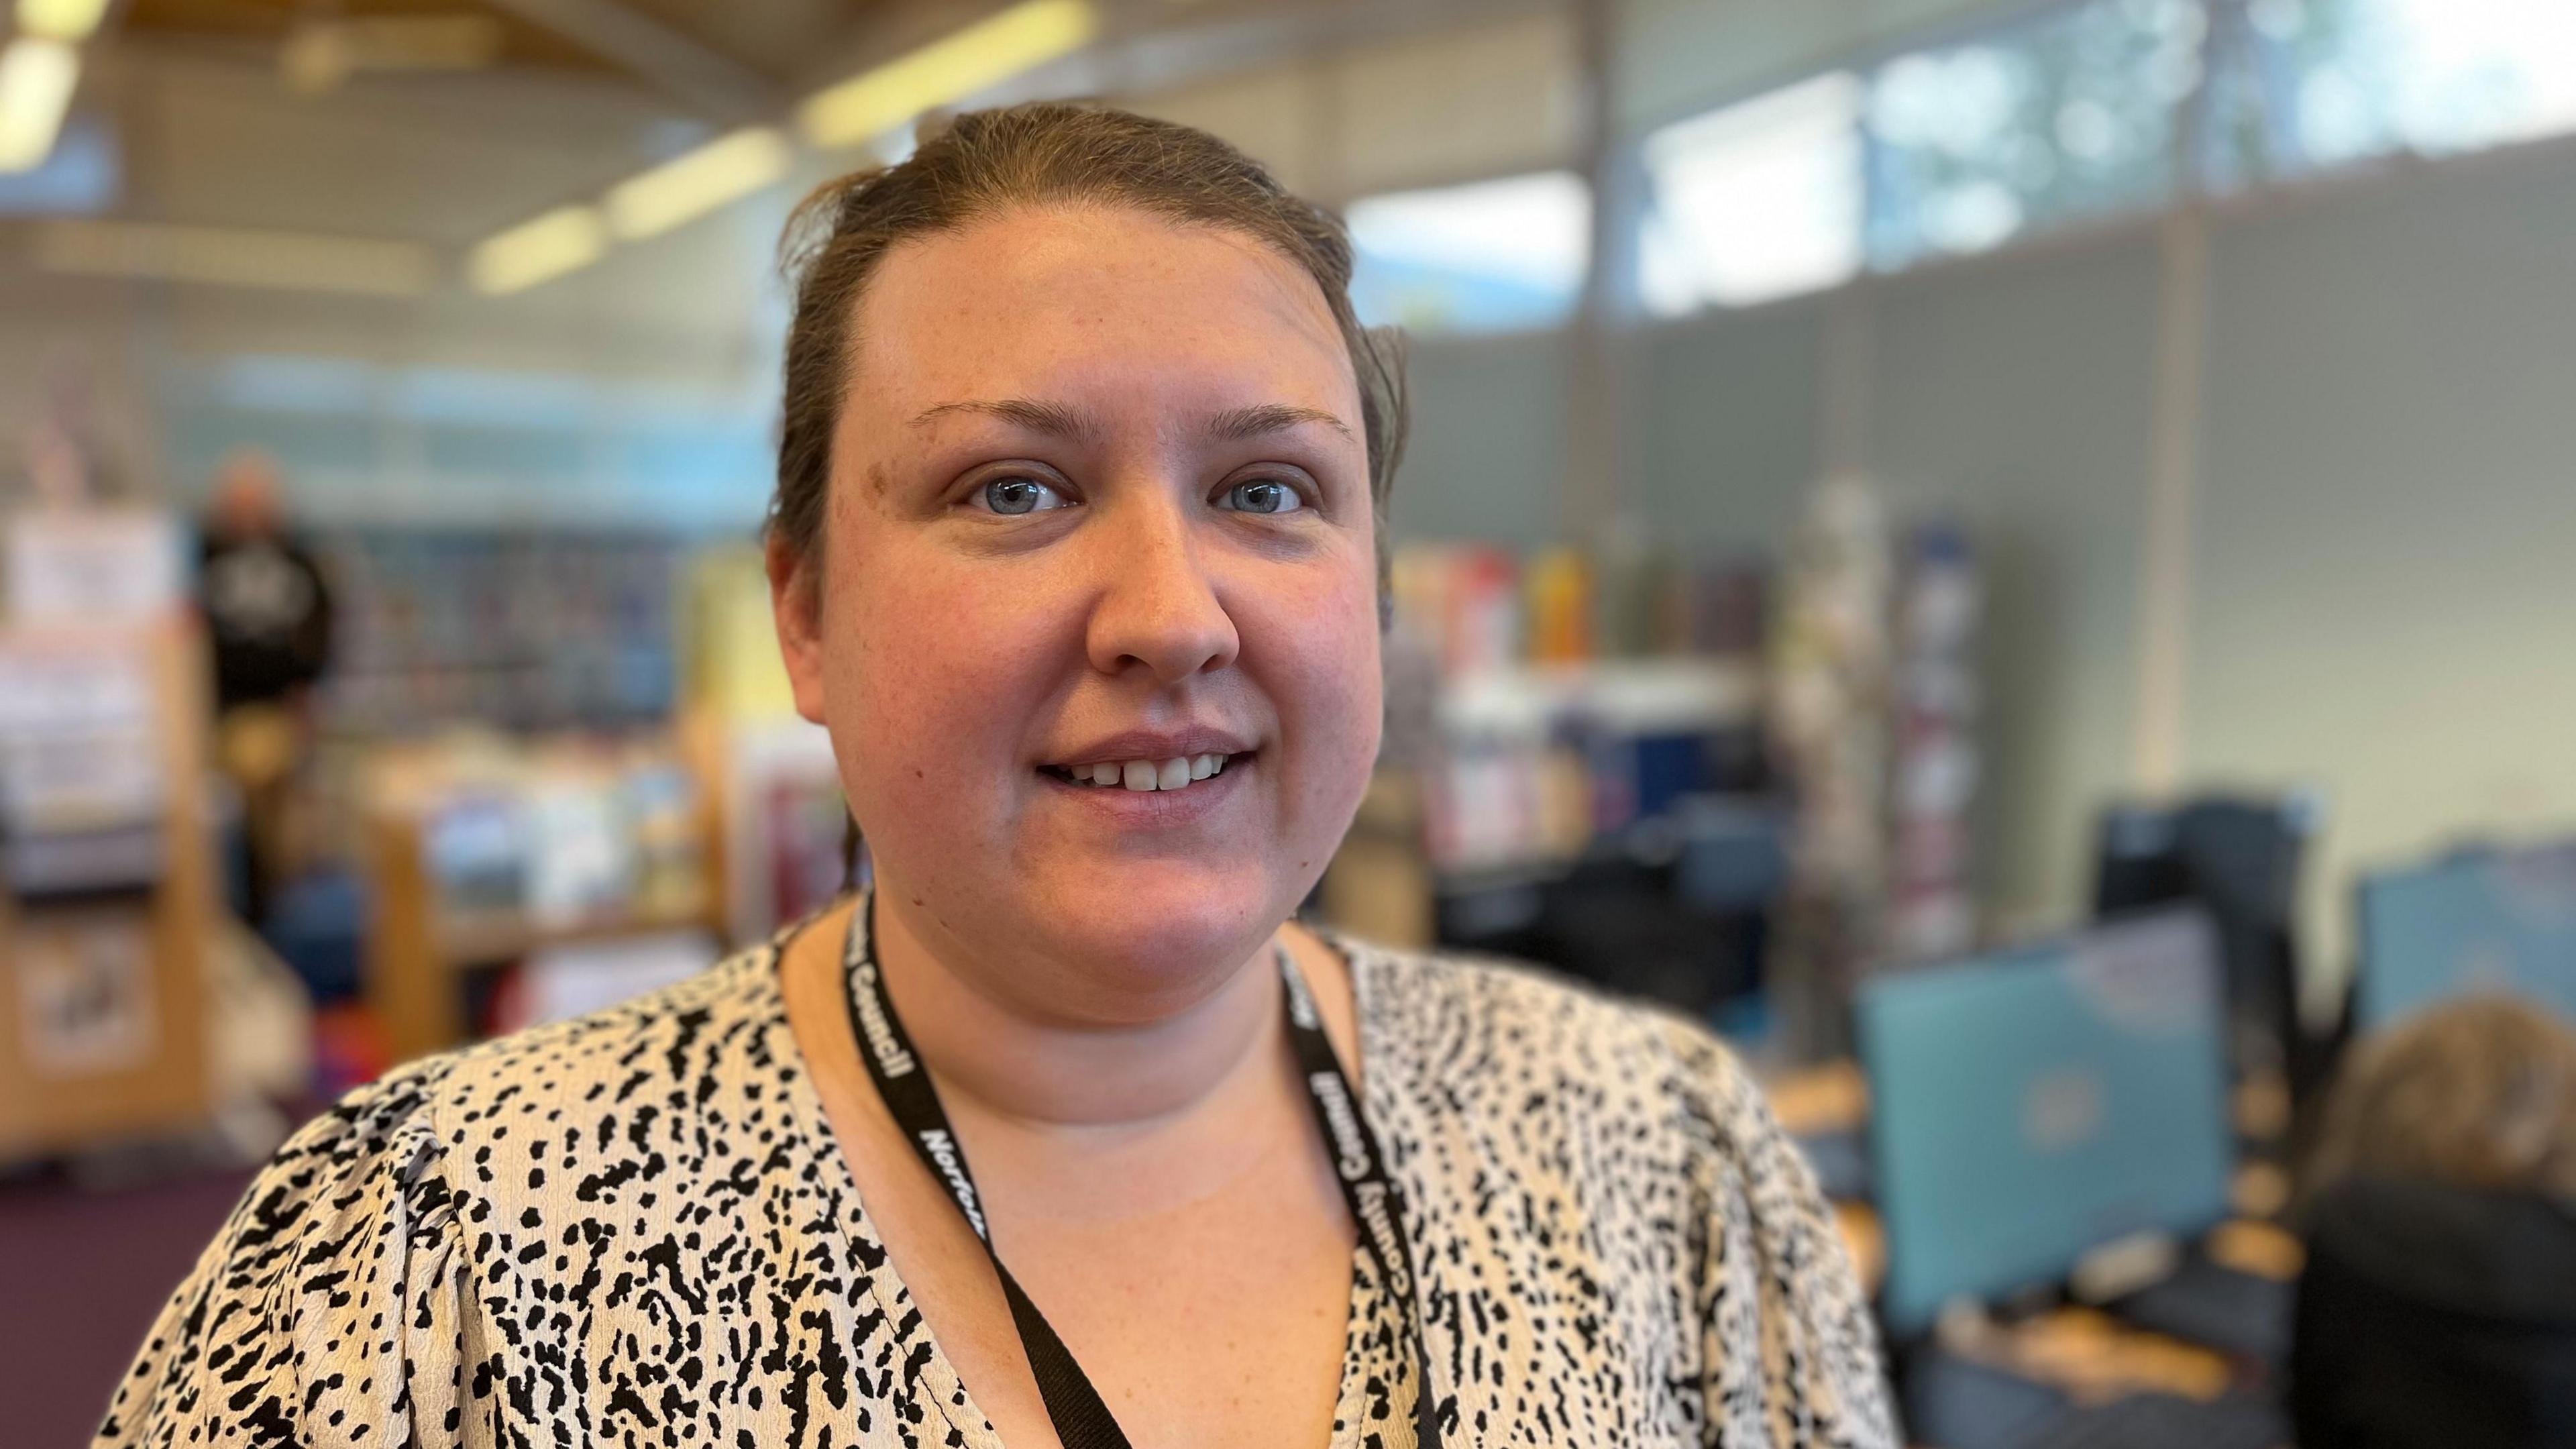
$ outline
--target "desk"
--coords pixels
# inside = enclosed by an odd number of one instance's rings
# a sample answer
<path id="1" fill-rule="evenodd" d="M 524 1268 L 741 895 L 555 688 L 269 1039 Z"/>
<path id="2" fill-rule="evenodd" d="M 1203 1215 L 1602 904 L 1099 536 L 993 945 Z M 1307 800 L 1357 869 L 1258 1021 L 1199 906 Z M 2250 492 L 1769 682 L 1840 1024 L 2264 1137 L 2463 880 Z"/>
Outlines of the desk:
<path id="1" fill-rule="evenodd" d="M 2070 1306 L 2011 1325 L 1964 1319 L 1944 1324 L 1943 1347 L 1950 1352 L 2058 1389 L 2080 1404 L 2097 1404 L 2138 1392 L 2163 1392 L 2207 1403 L 2230 1388 L 2234 1376 L 2228 1360 L 2220 1354 L 2164 1336 L 2132 1328 L 2095 1309 Z"/>
<path id="2" fill-rule="evenodd" d="M 1791 1136 L 1812 1137 L 1862 1131 L 1869 1117 L 1869 1091 L 1865 1075 L 1857 1063 L 1845 1058 L 1785 1073 L 1761 1083 L 1775 1118 Z"/>
<path id="3" fill-rule="evenodd" d="M 1936 1353 L 2048 1389 L 2080 1408 L 2139 1394 L 2166 1394 L 2206 1404 L 2248 1387 L 2244 1364 L 2219 1351 L 2135 1326 L 2093 1307 L 2068 1306 L 2006 1324 L 1975 1310 L 1946 1316 L 1935 1334 Z M 2278 1167 L 2258 1160 L 2242 1165 L 2231 1188 L 2239 1217 L 2210 1232 L 2200 1246 L 2209 1260 L 2225 1268 L 2285 1283 L 2297 1275 L 2303 1258 L 2297 1238 L 2267 1220 L 2287 1200 L 2286 1179 Z M 1866 1133 L 1870 1112 L 1869 1083 L 1855 1062 L 1837 1061 L 1771 1078 L 1764 1087 L 1774 1115 L 1793 1136 L 1812 1140 Z M 1840 1200 L 1833 1204 L 1836 1225 L 1865 1291 L 1875 1296 L 1884 1280 L 1887 1258 L 1883 1225 L 1871 1205 Z M 2280 1122 L 2277 1099 L 2257 1090 L 2240 1094 L 2233 1105 L 2241 1129 L 2253 1122 Z"/>

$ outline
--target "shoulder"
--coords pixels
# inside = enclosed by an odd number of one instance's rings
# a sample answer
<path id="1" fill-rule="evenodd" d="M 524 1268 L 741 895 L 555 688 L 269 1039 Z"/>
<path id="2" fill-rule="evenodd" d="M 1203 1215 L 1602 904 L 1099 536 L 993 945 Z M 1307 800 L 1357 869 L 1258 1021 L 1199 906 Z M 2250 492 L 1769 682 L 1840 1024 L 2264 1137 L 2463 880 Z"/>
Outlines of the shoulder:
<path id="1" fill-rule="evenodd" d="M 516 1132 L 522 1148 L 578 1113 L 584 1131 L 598 1115 L 581 1107 L 662 1100 L 723 1072 L 724 1056 L 765 1053 L 768 1044 L 752 1042 L 771 1018 L 773 946 L 740 953 L 691 978 L 605 1010 L 407 1063 L 348 1093 L 295 1133 L 261 1172 L 235 1221 L 263 1203 L 381 1201 L 410 1194 L 414 1210 L 440 1206 L 466 1181 L 452 1167 L 485 1161 Z M 415 1232 L 439 1214 L 415 1213 Z M 426 1183 L 434 1201 L 417 1201 Z"/>
<path id="2" fill-rule="evenodd" d="M 506 1136 L 513 1120 L 582 1103 L 623 1102 L 701 1081 L 730 1052 L 766 1052 L 768 1043 L 756 1040 L 773 1017 L 775 946 L 761 946 L 735 954 L 694 977 L 596 1012 L 408 1062 L 346 1094 L 292 1137 L 267 1171 L 293 1160 L 310 1168 L 317 1155 L 345 1173 L 415 1168 L 416 1163 L 391 1160 L 396 1143 L 410 1142 L 413 1151 L 452 1157 Z"/>
<path id="3" fill-rule="evenodd" d="M 298 1130 L 259 1173 L 190 1276 L 169 1301 L 112 1403 L 100 1445 L 194 1437 L 210 1443 L 267 1442 L 320 1415 L 391 1431 L 407 1417 L 404 1380 L 384 1378 L 376 1365 L 406 1364 L 414 1379 L 455 1349 L 461 1273 L 507 1293 L 496 1263 L 521 1247 L 508 1236 L 523 1220 L 495 1206 L 547 1191 L 547 1174 L 572 1179 L 576 1142 L 608 1167 L 666 1147 L 667 1125 L 648 1142 L 636 1122 L 655 1110 L 672 1119 L 702 1082 L 748 1083 L 768 1066 L 773 948 L 744 952 L 685 982 L 597 1014 L 406 1064 L 344 1096 Z M 600 1194 L 578 1178 L 553 1185 L 553 1195 Z M 605 1123 L 625 1113 L 612 1145 Z"/>
<path id="4" fill-rule="evenodd" d="M 491 1109 L 507 1104 L 522 1112 L 529 1101 L 624 1100 L 673 1084 L 692 1085 L 733 1056 L 767 1051 L 766 1031 L 782 1019 L 775 977 L 778 946 L 775 942 L 738 952 L 695 976 L 593 1013 L 501 1037 L 421 1064 L 436 1079 L 426 1102 L 452 1131 L 466 1128 L 465 1141 L 480 1135 L 474 1129 L 494 1120 Z"/>
<path id="5" fill-rule="evenodd" d="M 773 946 L 737 954 L 695 977 L 600 1012 L 410 1062 L 348 1093 L 292 1135 L 255 1181 L 227 1234 L 249 1213 L 291 1211 L 298 1203 L 362 1203 L 411 1196 L 414 1232 L 424 1228 L 440 1201 L 419 1201 L 422 1185 L 437 1183 L 446 1164 L 483 1157 L 527 1117 L 557 1119 L 574 1103 L 622 1102 L 687 1090 L 719 1068 L 727 1049 L 766 1050 L 749 1042 L 771 1018 Z M 444 1199 L 447 1189 L 431 1187 L 432 1199 Z M 539 1135 L 521 1127 L 522 1140 Z"/>
<path id="6" fill-rule="evenodd" d="M 693 1125 L 714 1121 L 761 1124 L 774 1131 L 793 1110 L 785 1089 L 799 1074 L 776 981 L 777 944 L 737 953 L 694 977 L 594 1013 L 503 1037 L 418 1064 L 411 1106 L 419 1120 L 413 1129 L 446 1186 L 478 1219 L 526 1219 L 541 1204 L 548 1219 L 575 1214 L 639 1229 L 660 1223 L 681 1206 L 714 1159 L 693 1136 Z M 491 1246 L 505 1252 L 521 1250 L 516 1232 L 502 1231 Z"/>
<path id="7" fill-rule="evenodd" d="M 1527 1112 L 1541 1095 L 1569 1105 L 1591 1126 L 1618 1125 L 1671 1134 L 1689 1146 L 1736 1155 L 1757 1151 L 1779 1136 L 1757 1085 L 1732 1051 L 1707 1027 L 1667 1008 L 1617 997 L 1533 965 L 1464 955 L 1399 951 L 1345 941 L 1362 984 L 1364 1013 L 1395 1068 L 1448 1082 L 1461 1106 L 1480 1111 Z"/>
<path id="8" fill-rule="evenodd" d="M 1511 1265 L 1497 1280 L 1525 1285 L 1561 1278 L 1563 1300 L 1602 1303 L 1604 1331 L 1665 1365 L 1665 1378 L 1697 1382 L 1703 1412 L 1725 1442 L 1870 1446 L 1897 1444 L 1868 1308 L 1813 1175 L 1735 1056 L 1707 1027 L 1662 1008 L 1625 1001 L 1534 968 L 1489 960 L 1389 951 L 1346 942 L 1360 988 L 1370 1110 L 1389 1112 L 1398 1160 L 1409 1163 L 1430 1244 L 1454 1261 Z"/>

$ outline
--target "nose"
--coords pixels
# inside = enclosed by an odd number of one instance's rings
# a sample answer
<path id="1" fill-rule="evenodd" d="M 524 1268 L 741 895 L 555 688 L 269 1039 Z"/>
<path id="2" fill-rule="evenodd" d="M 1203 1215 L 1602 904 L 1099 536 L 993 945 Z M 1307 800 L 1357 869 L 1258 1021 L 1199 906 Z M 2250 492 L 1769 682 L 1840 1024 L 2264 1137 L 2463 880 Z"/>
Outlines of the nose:
<path id="1" fill-rule="evenodd" d="M 1085 641 L 1090 664 L 1104 674 L 1121 675 L 1142 666 L 1159 686 L 1176 684 L 1194 674 L 1227 667 L 1239 654 L 1240 637 L 1197 548 L 1183 505 L 1166 495 L 1127 498 L 1106 507 L 1094 525 L 1090 566 L 1098 570 L 1099 580 Z"/>

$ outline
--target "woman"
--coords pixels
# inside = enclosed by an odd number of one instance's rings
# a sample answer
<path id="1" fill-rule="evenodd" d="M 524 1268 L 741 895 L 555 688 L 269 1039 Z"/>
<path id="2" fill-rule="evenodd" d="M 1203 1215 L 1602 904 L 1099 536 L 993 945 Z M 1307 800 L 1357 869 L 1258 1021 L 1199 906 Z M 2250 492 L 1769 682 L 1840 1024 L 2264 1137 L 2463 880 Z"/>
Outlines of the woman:
<path id="1" fill-rule="evenodd" d="M 2576 1031 L 2540 1010 L 2507 997 L 2470 997 L 2428 1010 L 2356 1049 L 2334 1089 L 2301 1192 L 2307 1257 L 2294 1318 L 2290 1398 L 2302 1449 L 2539 1449 L 2576 1443 Z"/>
<path id="2" fill-rule="evenodd" d="M 1893 1444 L 1869 1323 L 1809 1178 L 1732 1062 L 1705 1032 L 1513 972 L 1388 953 L 1289 923 L 1354 814 L 1378 743 L 1379 522 L 1401 430 L 1391 367 L 1352 319 L 1340 228 L 1213 137 L 1117 112 L 1034 105 L 962 118 L 901 165 L 824 187 L 790 235 L 797 289 L 769 560 L 779 630 L 800 711 L 829 727 L 876 889 L 681 987 L 601 1016 L 410 1066 L 346 1101 L 286 1147 L 171 1305 L 114 1406 L 100 1442 L 762 1445 Z"/>

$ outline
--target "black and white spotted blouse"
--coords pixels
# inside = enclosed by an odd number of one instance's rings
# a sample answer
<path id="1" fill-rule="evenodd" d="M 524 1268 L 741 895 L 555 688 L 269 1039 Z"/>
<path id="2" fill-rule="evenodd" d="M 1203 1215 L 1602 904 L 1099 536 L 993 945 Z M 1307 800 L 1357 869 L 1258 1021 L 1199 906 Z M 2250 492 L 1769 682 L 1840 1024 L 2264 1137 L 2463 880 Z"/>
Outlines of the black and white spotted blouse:
<path id="1" fill-rule="evenodd" d="M 98 1445 L 704 1446 L 708 1449 L 1000 1444 L 897 1275 L 832 1133 L 787 1024 L 774 945 L 746 952 L 688 982 L 607 1012 L 413 1064 L 353 1093 L 281 1148 L 161 1316 L 110 1407 Z M 1365 1103 L 1403 1188 L 1452 1444 L 1895 1446 L 1873 1329 L 1812 1179 L 1733 1060 L 1711 1036 L 1675 1017 L 1616 1004 L 1529 972 L 1342 943 L 1354 965 Z M 1357 1253 L 1334 1445 L 1411 1444 L 1414 1362 L 1363 1253 Z"/>

